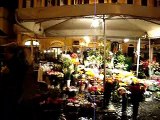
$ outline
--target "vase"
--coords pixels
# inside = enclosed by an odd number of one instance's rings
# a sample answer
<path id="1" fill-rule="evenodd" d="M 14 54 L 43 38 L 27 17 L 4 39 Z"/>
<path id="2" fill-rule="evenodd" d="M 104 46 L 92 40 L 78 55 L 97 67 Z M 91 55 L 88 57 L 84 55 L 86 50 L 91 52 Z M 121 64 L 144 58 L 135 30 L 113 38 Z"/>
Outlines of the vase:
<path id="1" fill-rule="evenodd" d="M 71 80 L 67 80 L 67 87 L 70 87 L 70 84 Z"/>

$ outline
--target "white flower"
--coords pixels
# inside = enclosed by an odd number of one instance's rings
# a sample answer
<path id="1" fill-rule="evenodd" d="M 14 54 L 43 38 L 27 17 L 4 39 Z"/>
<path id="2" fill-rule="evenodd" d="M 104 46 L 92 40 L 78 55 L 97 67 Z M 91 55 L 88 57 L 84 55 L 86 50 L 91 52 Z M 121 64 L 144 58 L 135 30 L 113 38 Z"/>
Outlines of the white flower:
<path id="1" fill-rule="evenodd" d="M 71 56 L 68 54 L 62 54 L 62 59 L 67 58 L 71 60 Z"/>

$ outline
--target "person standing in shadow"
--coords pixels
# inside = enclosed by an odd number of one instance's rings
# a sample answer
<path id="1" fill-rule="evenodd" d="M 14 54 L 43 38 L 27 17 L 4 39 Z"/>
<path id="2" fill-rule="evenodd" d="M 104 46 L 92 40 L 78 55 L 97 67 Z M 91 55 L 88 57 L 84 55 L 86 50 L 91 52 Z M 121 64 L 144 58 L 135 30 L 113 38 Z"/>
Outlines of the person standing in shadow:
<path id="1" fill-rule="evenodd" d="M 120 87 L 117 89 L 118 95 L 120 95 L 122 99 L 122 103 L 121 104 L 122 106 L 121 113 L 122 111 L 121 120 L 126 120 L 127 118 L 127 110 L 128 98 L 127 91 L 125 87 Z"/>
<path id="2" fill-rule="evenodd" d="M 105 82 L 104 96 L 104 102 L 103 100 L 104 104 L 102 108 L 105 109 L 109 109 L 109 104 L 111 100 L 112 92 L 116 89 L 117 85 L 117 81 L 112 78 L 107 78 Z"/>
<path id="3" fill-rule="evenodd" d="M 131 96 L 131 102 L 133 106 L 132 109 L 132 116 L 133 120 L 137 120 L 139 107 L 141 101 L 142 102 L 144 99 L 143 95 L 145 91 L 145 86 L 141 83 L 136 82 L 132 82 L 132 83 L 129 88 L 130 88 Z"/>
<path id="4" fill-rule="evenodd" d="M 0 90 L 1 97 L 0 104 L 0 110 L 1 108 L 0 115 L 1 113 L 0 118 L 2 120 L 12 120 L 10 119 L 16 120 L 17 114 L 18 103 L 22 95 L 23 91 L 23 83 L 27 69 L 28 64 L 25 58 L 24 48 L 15 44 L 10 44 L 12 45 L 6 46 L 5 51 L 5 65 L 1 70 Z"/>

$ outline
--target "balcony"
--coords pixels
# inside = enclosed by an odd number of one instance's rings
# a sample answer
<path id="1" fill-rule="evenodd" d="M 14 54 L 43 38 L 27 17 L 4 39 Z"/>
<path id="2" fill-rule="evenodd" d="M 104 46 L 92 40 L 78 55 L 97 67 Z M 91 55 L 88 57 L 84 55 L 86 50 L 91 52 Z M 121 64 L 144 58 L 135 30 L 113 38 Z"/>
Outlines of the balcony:
<path id="1" fill-rule="evenodd" d="M 158 0 L 19 0 L 19 8 L 28 8 L 43 7 L 58 6 L 69 5 L 73 5 L 88 4 L 103 3 L 118 4 L 130 4 L 134 5 L 147 6 L 158 7 L 160 5 L 160 1 Z"/>
<path id="2" fill-rule="evenodd" d="M 86 35 L 93 36 L 103 36 L 104 34 L 102 28 L 104 28 L 101 23 L 101 27 L 94 29 L 90 26 L 92 22 L 93 17 L 98 16 L 100 20 L 105 15 L 105 23 L 107 27 L 105 27 L 106 31 L 105 35 L 109 38 L 127 38 L 125 37 L 136 39 L 140 37 L 146 33 L 152 34 L 154 30 L 159 29 L 160 19 L 160 10 L 159 3 L 154 0 L 64 0 L 63 2 L 59 2 L 59 0 L 19 0 L 19 7 L 16 12 L 16 16 L 18 25 L 17 30 L 20 25 L 23 28 L 27 28 L 27 31 L 37 33 L 35 34 L 45 35 L 46 37 L 63 36 L 82 36 Z M 25 30 L 21 30 L 25 32 Z"/>
<path id="3" fill-rule="evenodd" d="M 47 19 L 53 18 L 68 17 L 83 16 L 94 15 L 96 10 L 96 14 L 108 14 L 123 15 L 127 15 L 143 17 L 158 18 L 160 18 L 160 12 L 159 14 L 160 8 L 160 1 L 156 0 L 64 0 L 63 2 L 59 2 L 63 0 L 19 0 L 19 7 L 17 10 L 18 15 L 19 19 L 24 20 L 28 20 Z"/>

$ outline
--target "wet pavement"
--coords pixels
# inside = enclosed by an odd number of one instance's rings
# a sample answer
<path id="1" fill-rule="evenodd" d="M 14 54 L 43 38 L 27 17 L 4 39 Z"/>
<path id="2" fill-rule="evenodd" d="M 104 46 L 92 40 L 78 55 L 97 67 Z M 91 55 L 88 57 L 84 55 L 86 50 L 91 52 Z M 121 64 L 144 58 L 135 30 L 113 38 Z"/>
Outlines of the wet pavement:
<path id="1" fill-rule="evenodd" d="M 153 98 L 153 101 L 149 101 L 141 103 L 139 110 L 139 120 L 160 120 L 160 101 Z"/>
<path id="2" fill-rule="evenodd" d="M 37 109 L 33 111 L 34 115 L 34 117 L 38 117 L 37 116 L 39 117 L 35 119 L 29 119 L 31 120 L 132 120 L 132 106 L 129 100 L 128 101 L 126 115 L 122 116 L 121 109 L 121 101 L 115 102 L 112 101 L 111 104 L 113 109 L 109 110 L 107 109 L 103 109 L 100 107 L 96 109 L 90 109 L 86 110 L 86 108 L 84 109 L 78 109 L 68 110 L 62 109 L 61 111 L 57 110 L 56 112 L 55 107 L 51 107 L 51 109 L 46 109 L 48 110 L 42 109 L 43 111 L 38 112 L 39 110 L 40 109 Z M 140 103 L 139 111 L 139 115 L 137 120 L 160 120 L 160 100 L 156 99 L 155 100 L 154 94 L 149 98 L 148 98 L 144 101 Z M 35 113 L 35 111 L 39 114 Z M 26 117 L 27 118 L 29 115 L 26 116 Z M 29 120 L 28 119 L 24 119 L 27 120 Z M 30 108 L 29 111 L 31 110 Z"/>
<path id="3" fill-rule="evenodd" d="M 148 98 L 144 101 L 140 103 L 139 110 L 139 115 L 137 119 L 138 120 L 160 120 L 160 100 L 155 99 L 154 94 L 149 98 Z M 127 108 L 127 112 L 126 116 L 122 116 L 121 109 L 121 104 L 119 103 L 113 103 L 114 106 L 116 110 L 116 114 L 115 112 L 114 114 L 116 117 L 111 120 L 132 120 L 132 105 L 129 103 L 128 102 Z M 110 117 L 106 117 L 108 116 L 105 117 L 110 119 Z M 98 118 L 97 120 L 99 120 Z"/>
<path id="4" fill-rule="evenodd" d="M 129 101 L 127 107 L 127 111 L 126 115 L 122 116 L 121 107 L 121 103 L 119 102 L 114 102 L 110 103 L 114 106 L 115 110 L 115 112 L 113 111 L 109 111 L 105 110 L 98 112 L 97 112 L 94 114 L 95 116 L 91 118 L 84 116 L 85 117 L 81 117 L 77 120 L 133 120 L 131 116 L 132 116 L 132 106 Z M 138 120 L 160 120 L 160 100 L 156 99 L 153 94 L 150 98 L 146 98 L 146 100 L 140 103 L 139 110 L 139 115 L 137 119 Z"/>

